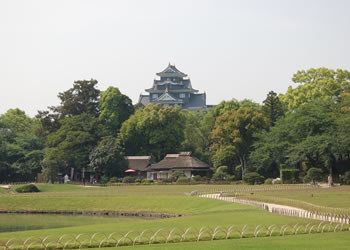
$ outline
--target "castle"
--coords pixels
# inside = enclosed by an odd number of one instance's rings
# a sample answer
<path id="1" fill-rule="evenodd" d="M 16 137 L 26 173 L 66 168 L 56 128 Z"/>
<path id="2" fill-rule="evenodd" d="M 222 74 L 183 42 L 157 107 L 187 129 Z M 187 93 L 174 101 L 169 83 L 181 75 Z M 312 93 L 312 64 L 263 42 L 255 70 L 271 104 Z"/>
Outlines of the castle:
<path id="1" fill-rule="evenodd" d="M 206 93 L 198 93 L 199 91 L 192 88 L 191 82 L 187 75 L 178 70 L 175 66 L 169 63 L 168 67 L 163 70 L 163 71 L 156 74 L 161 79 L 155 79 L 152 88 L 144 90 L 150 94 L 146 95 L 140 95 L 139 99 L 139 103 L 145 106 L 149 104 L 160 104 L 164 106 L 171 106 L 180 107 L 184 109 L 195 110 L 205 110 L 208 108 L 206 104 Z"/>

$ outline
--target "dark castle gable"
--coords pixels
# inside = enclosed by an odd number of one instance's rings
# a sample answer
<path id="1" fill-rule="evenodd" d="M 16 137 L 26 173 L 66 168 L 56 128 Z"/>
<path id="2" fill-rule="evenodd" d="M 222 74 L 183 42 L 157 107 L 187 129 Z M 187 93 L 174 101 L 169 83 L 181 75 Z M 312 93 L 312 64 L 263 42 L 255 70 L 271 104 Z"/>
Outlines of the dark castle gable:
<path id="1" fill-rule="evenodd" d="M 157 73 L 160 79 L 154 80 L 152 88 L 144 90 L 150 94 L 148 95 L 140 95 L 139 102 L 145 106 L 149 104 L 160 104 L 164 106 L 171 106 L 180 107 L 185 109 L 196 110 L 203 110 L 207 109 L 206 100 L 206 93 L 198 93 L 198 90 L 193 89 L 189 78 L 187 78 L 187 75 L 180 71 L 173 65 L 169 64 L 168 67 L 161 72 Z"/>

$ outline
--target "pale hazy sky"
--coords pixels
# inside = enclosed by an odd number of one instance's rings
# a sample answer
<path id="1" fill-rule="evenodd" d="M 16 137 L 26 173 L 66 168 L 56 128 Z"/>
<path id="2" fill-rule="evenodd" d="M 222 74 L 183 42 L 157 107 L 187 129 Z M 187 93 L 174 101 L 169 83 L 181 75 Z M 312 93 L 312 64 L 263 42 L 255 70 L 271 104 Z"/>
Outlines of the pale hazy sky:
<path id="1" fill-rule="evenodd" d="M 175 63 L 178 69 L 188 74 L 191 79 L 193 87 L 201 92 L 206 91 L 208 104 L 217 104 L 223 100 L 248 98 L 261 103 L 270 89 L 283 94 L 292 83 L 291 77 L 297 70 L 319 67 L 350 69 L 350 1 L 294 0 L 256 1 L 196 0 L 129 0 L 121 1 L 94 0 L 22 0 L 0 0 L 0 115 L 12 108 L 20 108 L 31 116 L 51 105 L 59 104 L 58 93 L 71 88 L 74 80 L 95 78 L 99 81 L 98 88 L 103 91 L 109 86 L 116 86 L 136 103 L 140 93 L 151 86 L 156 72 L 160 72 L 167 66 L 168 62 Z"/>

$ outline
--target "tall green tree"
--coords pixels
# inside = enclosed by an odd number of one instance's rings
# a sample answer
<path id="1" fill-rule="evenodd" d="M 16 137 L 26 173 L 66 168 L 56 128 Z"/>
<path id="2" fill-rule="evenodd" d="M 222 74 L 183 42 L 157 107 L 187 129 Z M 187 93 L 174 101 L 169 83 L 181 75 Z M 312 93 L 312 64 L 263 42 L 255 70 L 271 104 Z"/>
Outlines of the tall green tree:
<path id="1" fill-rule="evenodd" d="M 126 121 L 122 125 L 120 132 L 120 138 L 126 151 L 126 155 L 151 155 L 155 161 L 162 159 L 167 153 L 174 153 L 180 151 L 184 137 L 185 117 L 179 108 L 167 107 L 163 107 L 159 105 L 148 105 L 143 109 L 139 109 Z"/>
<path id="2" fill-rule="evenodd" d="M 339 69 L 335 70 L 324 68 L 318 68 L 316 69 L 312 68 L 306 71 L 304 70 L 299 71 L 293 76 L 292 81 L 300 85 L 293 89 L 290 85 L 286 94 L 280 96 L 282 102 L 286 104 L 290 110 L 294 110 L 302 104 L 304 103 L 308 103 L 314 100 L 320 99 L 321 100 L 330 100 L 338 102 L 341 96 L 345 89 L 349 89 L 350 85 L 350 72 L 346 70 Z"/>
<path id="3" fill-rule="evenodd" d="M 10 109 L 5 114 L 0 116 L 0 181 L 21 181 L 34 180 L 37 174 L 41 169 L 40 162 L 43 157 L 43 139 L 38 136 L 38 132 L 40 125 L 38 119 L 28 117 L 25 112 L 19 109 Z"/>
<path id="4" fill-rule="evenodd" d="M 60 121 L 60 128 L 55 132 L 48 135 L 46 143 L 49 148 L 45 154 L 45 168 L 50 168 L 44 172 L 48 173 L 59 171 L 63 173 L 69 173 L 71 168 L 79 171 L 83 168 L 88 167 L 89 163 L 89 154 L 97 144 L 99 138 L 100 138 L 99 134 L 101 130 L 97 118 L 90 114 L 85 113 L 67 118 Z M 58 168 L 58 170 L 56 166 L 62 166 Z"/>
<path id="5" fill-rule="evenodd" d="M 100 111 L 99 120 L 104 126 L 106 130 L 107 135 L 112 135 L 116 136 L 123 122 L 128 119 L 130 115 L 134 113 L 134 107 L 131 100 L 128 96 L 124 95 L 120 92 L 118 88 L 110 87 L 106 91 L 101 92 L 101 97 L 99 101 L 99 107 Z"/>
<path id="6" fill-rule="evenodd" d="M 121 176 L 127 168 L 127 163 L 124 157 L 123 149 L 122 148 L 115 137 L 107 136 L 102 139 L 98 144 L 91 152 L 89 157 L 90 161 L 90 168 L 97 173 L 100 173 L 105 176 L 112 177 Z"/>
<path id="7" fill-rule="evenodd" d="M 74 82 L 73 87 L 65 91 L 58 94 L 58 96 L 61 101 L 61 105 L 56 107 L 52 108 L 54 112 L 60 114 L 61 118 L 69 117 L 82 114 L 82 113 L 86 113 L 96 117 L 99 116 L 98 103 L 100 92 L 96 87 L 99 81 L 92 79 L 90 80 L 79 80 Z"/>
<path id="8" fill-rule="evenodd" d="M 278 118 L 282 117 L 284 114 L 283 106 L 279 99 L 279 98 L 275 92 L 274 91 L 270 91 L 267 96 L 267 97 L 263 102 L 262 111 L 264 115 L 268 118 L 271 125 L 273 127 Z"/>
<path id="9" fill-rule="evenodd" d="M 349 116 L 342 113 L 338 105 L 331 100 L 327 101 L 317 100 L 312 102 L 302 105 L 293 112 L 289 113 L 283 118 L 277 121 L 276 125 L 268 132 L 260 134 L 254 146 L 255 150 L 250 157 L 258 168 L 268 168 L 273 163 L 282 164 L 286 164 L 290 167 L 295 167 L 301 162 L 307 160 L 309 167 L 322 168 L 331 174 L 338 163 L 346 159 L 349 160 L 350 141 L 346 134 L 350 133 L 349 127 L 350 120 Z"/>
<path id="10" fill-rule="evenodd" d="M 211 136 L 214 142 L 212 146 L 212 150 L 218 152 L 222 151 L 224 147 L 231 147 L 231 149 L 235 154 L 236 158 L 240 161 L 242 169 L 242 178 L 247 170 L 247 163 L 248 157 L 252 149 L 252 145 L 254 141 L 253 134 L 262 130 L 267 127 L 267 120 L 262 113 L 254 110 L 250 107 L 241 106 L 238 110 L 228 111 L 217 117 L 214 128 L 211 134 Z"/>
<path id="11" fill-rule="evenodd" d="M 184 140 L 182 143 L 182 147 L 184 151 L 192 151 L 194 155 L 202 160 L 207 162 L 210 160 L 209 149 L 210 145 L 210 141 L 209 137 L 210 131 L 208 133 L 203 125 L 203 119 L 204 113 L 196 111 L 182 110 L 185 117 Z"/>
<path id="12" fill-rule="evenodd" d="M 246 107 L 250 108 L 255 111 L 260 111 L 261 107 L 260 105 L 247 99 L 240 101 L 233 99 L 229 101 L 223 101 L 218 105 L 212 108 L 207 112 L 203 116 L 200 121 L 200 130 L 202 135 L 203 141 L 203 156 L 205 156 L 203 160 L 214 163 L 214 166 L 227 165 L 230 167 L 229 170 L 230 171 L 235 167 L 231 164 L 236 164 L 236 159 L 227 157 L 232 155 L 231 153 L 227 153 L 227 150 L 221 150 L 219 151 L 210 149 L 214 142 L 211 136 L 211 134 L 214 128 L 215 124 L 217 118 L 225 113 L 237 110 L 241 107 Z"/>
<path id="13" fill-rule="evenodd" d="M 56 106 L 52 106 L 48 108 L 50 110 L 43 111 L 39 111 L 36 117 L 40 119 L 42 127 L 41 133 L 46 136 L 50 133 L 55 132 L 60 126 L 60 121 L 67 118 L 85 113 L 97 117 L 99 114 L 98 103 L 100 94 L 100 90 L 96 88 L 97 80 L 92 79 L 90 80 L 83 80 L 75 81 L 72 88 L 58 94 L 58 98 L 60 99 L 60 105 Z"/>

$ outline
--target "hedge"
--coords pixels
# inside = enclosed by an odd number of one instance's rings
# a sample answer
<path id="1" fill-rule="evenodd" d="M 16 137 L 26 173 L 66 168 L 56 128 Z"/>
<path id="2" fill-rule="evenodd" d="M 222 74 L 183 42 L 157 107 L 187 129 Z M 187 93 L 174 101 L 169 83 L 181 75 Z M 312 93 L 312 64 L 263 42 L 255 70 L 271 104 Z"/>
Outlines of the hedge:
<path id="1" fill-rule="evenodd" d="M 281 169 L 280 172 L 280 177 L 283 184 L 294 184 L 298 182 L 299 170 L 297 169 Z"/>

